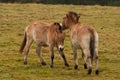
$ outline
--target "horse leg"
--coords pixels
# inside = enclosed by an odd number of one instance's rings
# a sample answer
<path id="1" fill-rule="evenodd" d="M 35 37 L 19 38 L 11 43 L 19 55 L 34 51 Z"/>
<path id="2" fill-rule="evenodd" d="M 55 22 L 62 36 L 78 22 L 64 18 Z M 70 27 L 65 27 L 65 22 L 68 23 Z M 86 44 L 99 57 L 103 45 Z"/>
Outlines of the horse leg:
<path id="1" fill-rule="evenodd" d="M 94 54 L 94 58 L 96 66 L 96 71 L 94 72 L 98 75 L 99 74 L 98 65 L 98 49 L 96 47 Z"/>
<path id="2" fill-rule="evenodd" d="M 42 57 L 41 50 L 41 46 L 37 45 L 36 50 L 36 52 L 38 56 L 40 59 L 40 61 L 42 65 L 46 65 L 46 63 Z"/>
<path id="3" fill-rule="evenodd" d="M 52 46 L 50 46 L 51 58 L 51 62 L 50 67 L 53 68 L 53 64 L 54 56 L 54 51 Z"/>
<path id="4" fill-rule="evenodd" d="M 24 59 L 24 63 L 26 66 L 27 62 L 27 59 L 29 51 L 29 49 L 32 43 L 32 39 L 29 39 L 28 37 L 26 44 L 24 51 L 25 51 Z"/>
<path id="5" fill-rule="evenodd" d="M 73 47 L 72 46 L 74 57 L 74 69 L 78 69 L 78 60 L 77 49 Z"/>
<path id="6" fill-rule="evenodd" d="M 84 61 L 84 69 L 88 69 L 87 68 L 86 58 L 84 52 L 82 50 L 82 57 Z"/>
<path id="7" fill-rule="evenodd" d="M 85 55 L 85 59 L 84 57 L 85 61 L 88 59 L 89 66 L 88 64 L 89 67 L 88 70 L 88 74 L 91 74 L 92 70 L 92 61 L 90 53 L 90 50 L 88 49 L 84 49 L 83 51 Z"/>
<path id="8" fill-rule="evenodd" d="M 69 65 L 67 61 L 63 51 L 58 50 L 60 55 L 63 59 L 64 63 L 65 66 L 69 67 Z"/>

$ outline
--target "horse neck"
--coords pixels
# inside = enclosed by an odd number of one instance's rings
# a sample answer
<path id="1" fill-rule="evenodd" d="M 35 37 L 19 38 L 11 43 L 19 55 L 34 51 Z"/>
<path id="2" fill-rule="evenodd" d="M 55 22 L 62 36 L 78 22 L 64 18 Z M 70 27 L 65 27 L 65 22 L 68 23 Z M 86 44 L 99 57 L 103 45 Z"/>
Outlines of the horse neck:
<path id="1" fill-rule="evenodd" d="M 50 45 L 55 46 L 55 44 L 56 32 L 54 31 L 57 31 L 51 28 L 53 27 L 49 27 L 47 35 L 47 39 L 50 44 Z"/>
<path id="2" fill-rule="evenodd" d="M 53 33 L 56 31 L 55 27 L 54 26 L 50 26 L 49 29 L 50 32 Z"/>
<path id="3" fill-rule="evenodd" d="M 56 33 L 56 29 L 54 28 L 53 27 L 53 26 L 50 26 L 48 31 L 49 33 L 49 37 L 52 37 L 53 39 L 53 35 L 54 37 Z"/>
<path id="4" fill-rule="evenodd" d="M 79 24 L 79 22 L 75 23 L 77 22 L 72 22 L 71 24 L 70 22 L 69 28 L 70 26 L 70 30 L 74 28 L 75 25 Z"/>

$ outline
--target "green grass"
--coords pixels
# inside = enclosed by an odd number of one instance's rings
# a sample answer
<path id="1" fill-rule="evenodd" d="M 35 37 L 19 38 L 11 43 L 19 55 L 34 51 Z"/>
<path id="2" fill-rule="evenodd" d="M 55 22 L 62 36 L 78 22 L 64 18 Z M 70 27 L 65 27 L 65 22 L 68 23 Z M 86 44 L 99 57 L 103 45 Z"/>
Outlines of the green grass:
<path id="1" fill-rule="evenodd" d="M 119 80 L 120 78 L 120 7 L 102 6 L 94 5 L 96 6 L 84 6 L 76 5 L 78 6 L 72 5 L 53 5 L 33 4 L 1 4 L 0 2 L 0 80 L 63 80 L 114 80 Z M 100 73 L 98 76 L 94 74 L 95 64 L 93 64 L 93 72 L 91 75 L 87 75 L 87 71 L 83 69 L 83 61 L 81 57 L 81 53 L 80 51 L 78 52 L 79 58 L 79 69 L 74 71 L 73 66 L 74 66 L 73 53 L 71 49 L 69 38 L 69 30 L 66 30 L 67 36 L 66 34 L 65 47 L 65 54 L 70 66 L 69 68 L 64 66 L 62 61 L 57 51 L 55 51 L 55 54 L 54 67 L 52 70 L 49 66 L 50 62 L 50 57 L 49 48 L 47 47 L 42 49 L 43 53 L 43 56 L 47 64 L 46 66 L 42 66 L 39 62 L 39 58 L 37 56 L 35 52 L 35 44 L 32 45 L 30 51 L 28 59 L 28 65 L 23 65 L 23 60 L 24 54 L 19 54 L 18 51 L 23 38 L 23 36 L 24 28 L 33 21 L 39 21 L 51 23 L 52 22 L 61 22 L 63 17 L 68 11 L 74 11 L 81 14 L 80 21 L 83 24 L 92 26 L 96 29 L 99 34 L 99 65 Z"/>

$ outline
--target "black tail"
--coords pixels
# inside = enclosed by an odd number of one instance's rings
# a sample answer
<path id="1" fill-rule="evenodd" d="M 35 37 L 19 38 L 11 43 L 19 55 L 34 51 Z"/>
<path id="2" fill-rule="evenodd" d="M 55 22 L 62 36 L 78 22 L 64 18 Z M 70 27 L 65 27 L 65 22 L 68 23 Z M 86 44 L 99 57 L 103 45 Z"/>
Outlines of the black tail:
<path id="1" fill-rule="evenodd" d="M 19 50 L 20 53 L 22 53 L 24 48 L 26 44 L 27 39 L 26 36 L 26 32 L 25 32 L 23 41 Z"/>
<path id="2" fill-rule="evenodd" d="M 90 41 L 90 51 L 92 62 L 93 60 L 94 54 L 95 42 L 95 38 L 94 34 L 93 34 Z"/>

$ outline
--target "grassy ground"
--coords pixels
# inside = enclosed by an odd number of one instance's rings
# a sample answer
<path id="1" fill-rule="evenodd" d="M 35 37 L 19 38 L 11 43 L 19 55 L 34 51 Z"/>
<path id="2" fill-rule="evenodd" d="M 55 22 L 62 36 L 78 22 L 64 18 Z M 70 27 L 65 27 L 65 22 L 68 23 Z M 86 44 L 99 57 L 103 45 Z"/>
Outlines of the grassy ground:
<path id="1" fill-rule="evenodd" d="M 33 4 L 0 4 L 0 80 L 63 80 L 61 79 L 68 80 L 120 80 L 120 7 L 100 6 L 82 6 L 76 5 L 78 6 L 70 5 L 53 5 Z M 50 62 L 50 59 L 49 48 L 47 47 L 42 50 L 44 54 L 43 55 L 44 58 L 47 63 L 47 66 L 43 66 L 39 63 L 39 59 L 35 53 L 35 44 L 32 45 L 28 59 L 28 65 L 23 65 L 23 58 L 24 54 L 19 54 L 18 51 L 23 38 L 23 35 L 24 29 L 30 22 L 38 20 L 45 22 L 61 22 L 63 17 L 68 11 L 72 11 L 71 10 L 81 14 L 80 22 L 84 24 L 93 26 L 98 32 L 100 37 L 99 46 L 99 65 L 100 73 L 97 77 L 94 72 L 90 75 L 87 75 L 87 71 L 83 69 L 83 62 L 81 57 L 81 53 L 80 50 L 78 54 L 79 56 L 79 69 L 74 71 L 73 66 L 74 66 L 73 55 L 70 44 L 69 37 L 69 30 L 66 30 L 67 36 L 66 35 L 65 46 L 65 54 L 70 65 L 70 67 L 69 68 L 64 66 L 60 57 L 57 51 L 56 50 L 54 64 L 55 67 L 52 70 L 49 66 Z M 95 65 L 96 64 L 93 64 L 93 69 Z"/>

